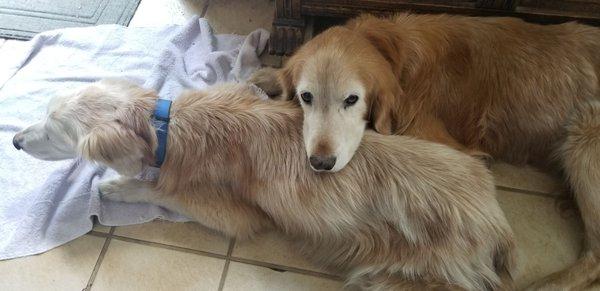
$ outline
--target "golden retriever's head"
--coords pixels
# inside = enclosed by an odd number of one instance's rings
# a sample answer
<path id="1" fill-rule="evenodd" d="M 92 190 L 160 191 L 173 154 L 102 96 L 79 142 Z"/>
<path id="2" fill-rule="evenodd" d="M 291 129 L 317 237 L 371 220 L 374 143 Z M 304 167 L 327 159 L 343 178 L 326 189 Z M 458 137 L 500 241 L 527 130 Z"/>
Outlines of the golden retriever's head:
<path id="1" fill-rule="evenodd" d="M 396 97 L 401 91 L 390 65 L 378 50 L 362 35 L 343 27 L 334 27 L 322 33 L 306 44 L 290 59 L 280 73 L 279 78 L 283 88 L 283 96 L 298 99 L 304 111 L 304 140 L 309 160 L 314 170 L 335 172 L 340 170 L 349 162 L 360 143 L 366 126 L 369 124 L 380 133 L 389 134 L 394 130 L 394 104 Z"/>
<path id="2" fill-rule="evenodd" d="M 53 98 L 49 104 L 47 113 L 44 120 L 29 127 L 16 134 L 13 139 L 14 146 L 39 159 L 48 160 L 59 160 L 73 158 L 80 155 L 87 159 L 105 164 L 122 174 L 132 176 L 140 172 L 144 165 L 152 160 L 156 139 L 152 128 L 148 121 L 153 102 L 156 98 L 154 93 L 127 82 L 115 80 L 104 80 L 88 86 L 75 93 Z"/>

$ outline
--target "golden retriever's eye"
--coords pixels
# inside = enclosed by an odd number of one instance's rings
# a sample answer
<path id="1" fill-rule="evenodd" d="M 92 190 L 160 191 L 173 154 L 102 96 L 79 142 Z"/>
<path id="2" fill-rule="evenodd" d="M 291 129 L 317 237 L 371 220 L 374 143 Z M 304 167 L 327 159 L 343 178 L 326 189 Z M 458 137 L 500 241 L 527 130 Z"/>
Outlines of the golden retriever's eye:
<path id="1" fill-rule="evenodd" d="M 306 103 L 309 104 L 311 104 L 313 97 L 313 95 L 309 92 L 304 92 L 300 94 L 301 99 Z"/>
<path id="2" fill-rule="evenodd" d="M 358 101 L 359 97 L 356 95 L 349 95 L 344 101 L 344 108 L 346 108 L 353 105 Z"/>

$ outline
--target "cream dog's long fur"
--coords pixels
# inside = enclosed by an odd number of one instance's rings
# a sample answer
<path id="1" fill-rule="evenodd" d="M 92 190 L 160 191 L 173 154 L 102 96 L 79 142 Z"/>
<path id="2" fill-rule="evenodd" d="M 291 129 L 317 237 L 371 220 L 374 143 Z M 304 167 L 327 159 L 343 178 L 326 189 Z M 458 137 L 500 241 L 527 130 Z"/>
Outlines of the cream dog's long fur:
<path id="1" fill-rule="evenodd" d="M 229 236 L 247 237 L 272 226 L 297 239 L 307 255 L 320 266 L 347 273 L 347 285 L 367 290 L 390 290 L 395 289 L 424 290 L 437 288 L 463 290 L 510 289 L 515 262 L 513 234 L 495 198 L 495 189 L 490 173 L 479 161 L 449 147 L 408 137 L 379 135 L 368 131 L 352 162 L 336 174 L 320 174 L 310 170 L 302 143 L 302 110 L 290 102 L 260 100 L 250 86 L 243 85 L 223 85 L 206 90 L 182 94 L 172 105 L 166 158 L 157 183 L 145 182 L 125 177 L 103 184 L 100 189 L 105 198 L 131 202 L 150 202 L 181 212 Z M 126 176 L 131 176 L 153 161 L 156 139 L 149 118 L 157 97 L 154 92 L 123 82 L 101 81 L 72 96 L 54 100 L 44 125 L 28 129 L 17 135 L 24 150 L 40 158 L 48 155 L 32 152 L 35 143 L 52 143 L 35 138 L 49 134 L 38 128 L 77 129 L 67 133 L 74 147 L 68 151 L 114 168 Z M 51 127 L 46 123 L 62 123 Z"/>
<path id="2" fill-rule="evenodd" d="M 438 15 L 401 14 L 390 18 L 378 18 L 366 15 L 349 21 L 346 25 L 331 28 L 308 42 L 278 72 L 260 71 L 253 80 L 272 95 L 282 92 L 287 99 L 309 91 L 314 95 L 311 105 L 303 101 L 306 148 L 309 155 L 338 157 L 332 171 L 340 170 L 351 158 L 362 137 L 361 133 L 367 123 L 378 132 L 386 134 L 405 134 L 445 144 L 475 156 L 496 159 L 518 164 L 529 163 L 551 170 L 563 172 L 580 209 L 586 232 L 586 250 L 582 258 L 568 270 L 554 274 L 531 287 L 561 290 L 581 289 L 600 278 L 600 28 L 574 23 L 541 26 L 512 18 L 490 18 Z M 354 106 L 345 107 L 343 102 L 351 93 L 360 97 Z"/>

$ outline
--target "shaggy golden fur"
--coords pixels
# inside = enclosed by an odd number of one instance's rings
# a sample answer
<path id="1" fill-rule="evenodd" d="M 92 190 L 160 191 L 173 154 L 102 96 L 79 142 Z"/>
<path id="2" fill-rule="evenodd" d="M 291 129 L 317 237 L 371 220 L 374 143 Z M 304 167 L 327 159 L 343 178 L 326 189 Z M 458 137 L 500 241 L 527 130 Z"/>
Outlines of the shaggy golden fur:
<path id="1" fill-rule="evenodd" d="M 279 82 L 285 98 L 294 98 L 303 82 L 321 94 L 313 99 L 335 99 L 335 94 L 347 89 L 339 81 L 324 77 L 345 72 L 347 79 L 356 79 L 366 93 L 363 97 L 366 106 L 362 117 L 355 113 L 353 119 L 366 117 L 372 128 L 383 134 L 404 134 L 446 144 L 475 156 L 498 159 L 517 164 L 530 163 L 547 169 L 564 171 L 580 208 L 586 230 L 587 248 L 582 260 L 563 273 L 556 273 L 533 288 L 582 288 L 600 277 L 600 140 L 600 106 L 596 100 L 600 100 L 600 29 L 575 23 L 541 26 L 510 18 L 485 18 L 439 15 L 422 15 L 400 14 L 387 20 L 366 15 L 350 21 L 344 26 L 334 27 L 317 36 L 298 50 L 276 75 L 262 72 L 254 77 L 269 85 L 271 91 L 277 92 L 273 83 Z M 330 127 L 336 114 L 329 114 L 316 127 Z M 349 122 L 341 122 L 329 132 L 350 132 L 344 125 Z M 361 138 L 341 134 L 338 139 L 355 141 Z M 303 103 L 303 109 L 317 110 Z"/>
<path id="2" fill-rule="evenodd" d="M 102 184 L 99 188 L 104 198 L 132 202 L 150 202 L 181 212 L 229 236 L 244 238 L 270 227 L 275 227 L 299 241 L 302 249 L 317 265 L 347 274 L 347 285 L 366 290 L 420 289 L 487 290 L 510 289 L 515 257 L 512 232 L 495 198 L 494 184 L 490 173 L 479 161 L 449 147 L 408 137 L 384 136 L 368 131 L 351 164 L 336 174 L 316 173 L 309 168 L 302 145 L 302 110 L 289 101 L 262 100 L 248 85 L 224 85 L 206 90 L 182 94 L 172 105 L 166 158 L 156 184 L 125 177 Z M 156 95 L 133 85 L 105 81 L 94 85 L 61 104 L 50 114 L 58 117 L 78 112 L 81 121 L 94 120 L 94 124 L 83 128 L 74 141 L 79 152 L 92 161 L 98 161 L 129 175 L 151 162 L 156 144 L 149 118 Z M 87 111 L 98 99 L 107 105 L 105 110 Z M 133 169 L 124 169 L 122 160 L 128 161 Z"/>

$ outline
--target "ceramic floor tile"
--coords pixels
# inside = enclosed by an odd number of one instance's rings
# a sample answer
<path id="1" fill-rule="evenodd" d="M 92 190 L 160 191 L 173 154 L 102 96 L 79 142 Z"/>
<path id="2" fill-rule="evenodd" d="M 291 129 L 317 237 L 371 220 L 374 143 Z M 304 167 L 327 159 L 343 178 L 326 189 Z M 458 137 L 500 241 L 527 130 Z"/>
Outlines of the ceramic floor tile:
<path id="1" fill-rule="evenodd" d="M 98 224 L 95 224 L 92 230 L 95 231 L 105 233 L 109 233 L 111 228 L 111 227 Z"/>
<path id="2" fill-rule="evenodd" d="M 546 275 L 565 268 L 577 260 L 581 247 L 583 234 L 580 220 L 574 215 L 561 214 L 557 209 L 555 199 L 548 197 L 537 196 L 503 191 L 499 191 L 498 195 L 500 203 L 515 233 L 519 250 L 520 271 L 516 281 L 518 287 L 524 287 Z"/>
<path id="3" fill-rule="evenodd" d="M 224 265 L 224 260 L 188 253 L 126 242 L 113 239 L 110 244 L 92 287 L 92 291 L 105 290 L 115 291 L 120 290 L 134 291 L 142 290 L 217 290 L 220 280 Z"/>
<path id="4" fill-rule="evenodd" d="M 129 25 L 131 27 L 149 27 L 170 24 L 184 24 L 191 16 L 196 15 L 202 16 L 203 10 L 204 12 L 209 0 L 142 0 L 139 5 Z"/>
<path id="5" fill-rule="evenodd" d="M 284 290 L 288 291 L 305 290 L 317 291 L 322 290 L 341 290 L 343 283 L 338 281 L 289 272 L 281 272 L 262 267 L 232 262 L 229 267 L 223 290 L 230 291 L 269 290 Z"/>
<path id="6" fill-rule="evenodd" d="M 497 185 L 502 186 L 519 189 L 544 193 L 547 193 L 555 195 L 564 192 L 561 180 L 557 177 L 542 172 L 532 167 L 527 166 L 519 167 L 503 163 L 494 163 L 491 168 L 495 178 Z"/>
<path id="7" fill-rule="evenodd" d="M 105 233 L 109 233 L 111 228 L 110 226 L 106 226 L 101 224 L 98 220 L 97 217 L 94 217 L 93 220 L 93 226 L 92 231 Z"/>
<path id="8" fill-rule="evenodd" d="M 209 21 L 216 33 L 237 34 L 245 35 L 259 28 L 271 29 L 275 8 L 275 0 L 249 0 L 241 1 L 219 0 L 210 1 L 205 17 L 209 20 Z"/>
<path id="9" fill-rule="evenodd" d="M 175 246 L 226 255 L 229 245 L 229 239 L 211 230 L 206 228 L 199 224 L 191 222 L 187 223 L 176 223 L 158 220 L 153 222 L 143 224 L 128 226 L 117 227 L 114 233 L 116 235 Z"/>
<path id="10" fill-rule="evenodd" d="M 324 272 L 317 268 L 301 256 L 297 248 L 293 246 L 293 243 L 285 238 L 280 234 L 276 232 L 270 232 L 259 236 L 252 240 L 244 241 L 236 241 L 232 254 L 233 257 L 237 257 L 286 266 L 320 272 Z"/>
<path id="11" fill-rule="evenodd" d="M 86 285 L 94 267 L 106 239 L 86 235 L 71 242 L 42 254 L 9 260 L 0 261 L 0 290 L 82 290 Z"/>

